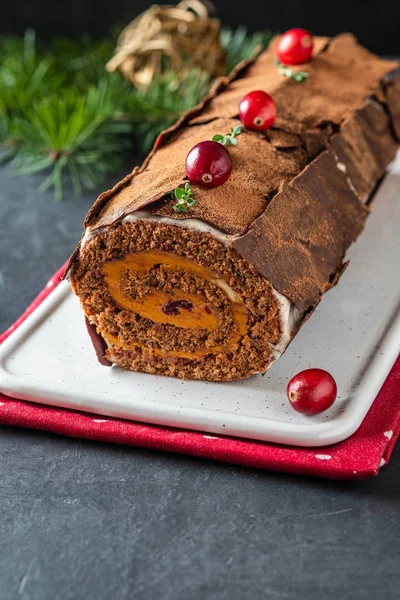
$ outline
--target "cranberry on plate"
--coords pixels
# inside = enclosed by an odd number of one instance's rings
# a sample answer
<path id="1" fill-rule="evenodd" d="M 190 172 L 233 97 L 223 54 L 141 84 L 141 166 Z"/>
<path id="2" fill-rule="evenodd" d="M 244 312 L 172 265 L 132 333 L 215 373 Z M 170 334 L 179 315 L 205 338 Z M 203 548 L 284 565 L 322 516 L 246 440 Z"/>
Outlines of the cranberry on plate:
<path id="1" fill-rule="evenodd" d="M 287 387 L 287 395 L 290 403 L 296 411 L 306 415 L 314 415 L 324 411 L 331 407 L 335 400 L 337 395 L 337 385 L 331 374 L 324 370 L 316 368 L 312 368 L 300 372 L 291 379 Z"/>

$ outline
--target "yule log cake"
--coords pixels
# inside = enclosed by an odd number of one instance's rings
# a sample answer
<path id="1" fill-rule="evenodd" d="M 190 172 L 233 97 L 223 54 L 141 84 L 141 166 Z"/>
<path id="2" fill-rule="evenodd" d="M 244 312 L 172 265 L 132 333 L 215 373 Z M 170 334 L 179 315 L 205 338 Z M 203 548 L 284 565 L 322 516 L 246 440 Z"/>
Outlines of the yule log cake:
<path id="1" fill-rule="evenodd" d="M 400 73 L 396 71 L 397 63 L 382 60 L 363 49 L 351 35 L 344 34 L 332 39 L 315 38 L 313 59 L 305 66 L 309 76 L 302 84 L 281 75 L 276 67 L 274 44 L 254 62 L 243 64 L 229 77 L 218 81 L 208 98 L 160 136 L 143 165 L 98 198 L 85 219 L 85 233 L 70 261 L 69 276 L 73 289 L 79 297 L 101 360 L 128 369 L 189 379 L 233 380 L 264 372 L 279 357 L 326 291 L 335 284 L 343 271 L 346 250 L 362 231 L 374 192 L 396 152 L 400 135 Z M 253 90 L 263 90 L 272 95 L 278 109 L 274 126 L 265 132 L 243 131 L 236 146 L 229 148 L 233 166 L 229 180 L 222 186 L 208 190 L 192 184 L 192 194 L 198 203 L 185 213 L 174 212 L 173 189 L 185 186 L 185 159 L 192 146 L 238 125 L 240 99 Z"/>

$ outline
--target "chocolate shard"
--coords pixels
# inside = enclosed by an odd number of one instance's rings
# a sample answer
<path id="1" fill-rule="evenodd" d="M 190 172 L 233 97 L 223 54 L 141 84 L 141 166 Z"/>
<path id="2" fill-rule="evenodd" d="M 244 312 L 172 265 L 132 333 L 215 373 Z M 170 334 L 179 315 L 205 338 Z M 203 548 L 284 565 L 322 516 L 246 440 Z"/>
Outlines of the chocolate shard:
<path id="1" fill-rule="evenodd" d="M 387 99 L 387 106 L 392 119 L 392 125 L 398 141 L 400 141 L 400 66 L 386 75 L 383 80 L 383 84 L 385 91 L 385 95 Z"/>
<path id="2" fill-rule="evenodd" d="M 89 319 L 85 315 L 85 322 L 86 328 L 88 332 L 99 363 L 104 366 L 112 367 L 112 363 L 107 359 L 105 355 L 107 348 L 107 344 L 102 336 L 98 332 L 94 324 L 90 323 Z"/>
<path id="3" fill-rule="evenodd" d="M 342 125 L 339 134 L 332 137 L 331 146 L 337 160 L 337 168 L 345 168 L 349 181 L 354 187 L 361 202 L 367 202 L 377 182 L 384 174 L 387 166 L 396 153 L 398 145 L 392 134 L 391 124 L 392 122 L 383 105 L 371 97 L 366 102 L 363 108 L 355 112 L 352 118 L 345 121 Z"/>
<path id="4" fill-rule="evenodd" d="M 341 266 L 346 250 L 363 229 L 364 220 L 369 211 L 360 204 L 359 198 L 349 184 L 346 174 L 338 169 L 335 157 L 332 151 L 325 151 L 298 176 L 277 194 L 260 217 L 254 221 L 246 234 L 234 240 L 231 245 L 284 295 L 291 300 L 301 312 L 308 310 L 310 306 L 316 305 Z M 295 236 L 290 233 L 296 231 Z"/>

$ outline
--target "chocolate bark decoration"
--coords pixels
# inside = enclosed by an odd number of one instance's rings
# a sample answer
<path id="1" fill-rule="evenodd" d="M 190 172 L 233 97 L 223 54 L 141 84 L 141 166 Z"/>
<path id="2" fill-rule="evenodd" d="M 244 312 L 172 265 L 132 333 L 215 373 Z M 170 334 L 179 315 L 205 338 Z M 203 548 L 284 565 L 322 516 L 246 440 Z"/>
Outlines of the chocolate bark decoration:
<path id="1" fill-rule="evenodd" d="M 186 214 L 191 218 L 199 218 L 230 234 L 240 234 L 245 232 L 252 221 L 263 212 L 270 197 L 275 193 L 283 181 L 289 181 L 302 170 L 307 163 L 307 153 L 301 146 L 289 152 L 275 148 L 264 136 L 254 132 L 242 133 L 238 147 L 230 149 L 233 165 L 232 174 L 227 184 L 211 190 L 202 189 L 192 184 L 193 194 L 199 203 Z M 154 201 L 168 196 L 171 191 L 183 183 L 185 159 L 191 148 L 201 139 L 211 139 L 215 132 L 228 131 L 239 122 L 233 119 L 219 119 L 208 124 L 187 128 L 175 134 L 168 144 L 156 152 L 148 168 L 136 176 L 131 183 L 110 200 L 95 224 L 96 228 L 106 226 L 119 219 L 122 204 L 124 215 L 148 206 L 150 199 Z M 179 219 L 172 207 L 176 200 L 167 200 L 164 207 L 155 207 L 154 213 Z"/>
<path id="2" fill-rule="evenodd" d="M 363 203 L 367 201 L 378 180 L 382 177 L 388 164 L 392 160 L 397 149 L 397 143 L 392 134 L 390 119 L 383 106 L 373 99 L 369 99 L 363 109 L 356 112 L 353 117 L 342 124 L 339 135 L 335 135 L 331 140 L 331 148 L 337 160 L 337 166 L 343 170 L 343 164 L 349 180 L 356 191 L 359 198 Z"/>
<path id="3" fill-rule="evenodd" d="M 368 200 L 378 181 L 383 175 L 387 165 L 395 155 L 397 144 L 392 134 L 390 119 L 382 106 L 376 100 L 368 100 L 364 108 L 343 123 L 340 132 L 332 137 L 329 149 L 317 158 L 273 199 L 264 212 L 251 226 L 248 232 L 233 242 L 232 246 L 245 258 L 301 311 L 317 304 L 341 265 L 346 251 L 362 230 L 368 211 L 361 204 Z M 290 235 L 294 228 L 297 234 Z"/>
<path id="4" fill-rule="evenodd" d="M 344 269 L 344 259 L 347 249 L 362 231 L 369 209 L 367 205 L 395 152 L 400 136 L 400 73 L 396 63 L 379 59 L 358 45 L 353 36 L 345 33 L 331 40 L 317 38 L 315 58 L 303 68 L 311 75 L 301 85 L 281 76 L 276 69 L 273 45 L 254 62 L 241 65 L 230 78 L 221 79 L 200 105 L 182 117 L 176 125 L 160 135 L 146 162 L 111 190 L 101 195 L 87 215 L 85 243 L 94 236 L 93 244 L 79 245 L 70 262 L 71 280 L 88 312 L 109 333 L 107 357 L 125 367 L 190 378 L 236 379 L 266 368 L 317 305 L 324 293 L 336 283 Z M 130 310 L 118 313 L 119 300 L 103 299 L 100 283 L 90 278 L 93 265 L 137 252 L 130 237 L 143 235 L 141 250 L 173 252 L 185 258 L 196 249 L 201 253 L 191 256 L 196 264 L 206 252 L 208 258 L 204 266 L 218 272 L 214 254 L 223 250 L 212 245 L 222 239 L 226 254 L 221 265 L 220 280 L 227 282 L 226 273 L 232 268 L 230 284 L 234 294 L 239 286 L 245 307 L 248 331 L 239 342 L 236 350 L 196 359 L 191 357 L 189 350 L 177 351 L 179 335 L 170 338 L 167 346 L 174 355 L 163 355 L 160 324 L 150 316 L 143 326 L 152 328 L 154 338 L 130 339 L 126 327 L 133 327 Z M 238 124 L 238 104 L 243 95 L 255 89 L 263 89 L 272 94 L 278 107 L 278 119 L 267 133 L 242 132 L 238 147 L 230 148 L 233 164 L 232 176 L 225 185 L 209 190 L 191 186 L 198 204 L 186 214 L 176 215 L 170 193 L 185 182 L 184 161 L 192 145 Z M 254 277 L 255 289 L 261 290 L 268 281 L 279 294 L 264 301 L 262 315 L 274 312 L 273 336 L 285 336 L 269 345 L 264 334 L 271 335 L 272 330 L 262 328 L 253 317 L 261 302 L 247 297 L 247 278 Z M 187 219 L 209 224 L 226 237 L 196 232 L 174 226 Z M 163 262 L 160 258 L 160 272 L 149 271 L 144 280 L 145 289 L 164 285 Z M 275 316 L 282 299 L 295 315 L 295 325 L 283 331 L 290 318 Z M 266 345 L 262 355 L 257 355 L 258 337 Z M 182 283 L 189 295 L 183 300 L 190 302 L 190 279 Z M 168 217 L 170 221 L 154 221 L 145 217 Z M 138 211 L 137 220 L 122 221 Z M 108 258 L 103 258 L 103 248 L 107 248 Z M 183 343 L 191 345 L 190 335 Z M 153 301 L 160 297 L 154 291 Z"/>
<path id="5" fill-rule="evenodd" d="M 107 345 L 104 339 L 97 331 L 96 327 L 91 323 L 85 315 L 85 322 L 86 328 L 88 332 L 99 363 L 104 366 L 112 367 L 112 364 L 105 356 L 107 349 Z"/>
<path id="6" fill-rule="evenodd" d="M 385 89 L 387 99 L 388 109 L 392 119 L 393 128 L 398 141 L 400 141 L 400 66 L 384 77 L 383 82 Z"/>
<path id="7" fill-rule="evenodd" d="M 233 241 L 232 245 L 242 256 L 251 257 L 251 264 L 283 294 L 291 300 L 302 313 L 319 302 L 321 296 L 329 287 L 341 265 L 346 250 L 362 230 L 367 211 L 360 203 L 358 197 L 351 188 L 345 173 L 339 171 L 333 152 L 327 151 L 321 155 L 275 197 L 266 210 L 252 225 L 247 234 Z M 290 235 L 294 223 L 296 227 L 296 236 Z"/>
<path id="8" fill-rule="evenodd" d="M 301 85 L 278 74 L 273 46 L 252 64 L 246 63 L 229 79 L 221 79 L 210 94 L 199 106 L 182 117 L 176 125 L 160 135 L 153 150 L 141 168 L 136 170 L 111 191 L 102 195 L 89 213 L 85 223 L 92 228 L 107 226 L 119 220 L 125 215 L 143 208 L 173 218 L 198 218 L 227 233 L 240 235 L 246 232 L 255 218 L 261 214 L 284 181 L 289 181 L 328 146 L 333 135 L 346 123 L 353 118 L 375 97 L 391 111 L 386 94 L 390 94 L 392 106 L 397 106 L 398 80 L 391 78 L 386 84 L 386 90 L 381 87 L 381 80 L 397 63 L 379 59 L 357 44 L 355 38 L 349 34 L 343 34 L 329 41 L 325 38 L 317 38 L 317 56 L 306 66 L 311 76 Z M 278 117 L 272 130 L 264 134 L 246 132 L 242 133 L 239 147 L 231 149 L 234 164 L 233 175 L 226 185 L 210 190 L 203 190 L 193 185 L 194 196 L 200 201 L 189 213 L 177 216 L 173 209 L 174 200 L 169 200 L 170 191 L 184 182 L 184 158 L 193 145 L 237 123 L 238 102 L 245 93 L 260 88 L 272 93 L 278 107 Z M 353 147 L 357 146 L 357 138 L 350 132 L 346 137 L 353 136 Z"/>

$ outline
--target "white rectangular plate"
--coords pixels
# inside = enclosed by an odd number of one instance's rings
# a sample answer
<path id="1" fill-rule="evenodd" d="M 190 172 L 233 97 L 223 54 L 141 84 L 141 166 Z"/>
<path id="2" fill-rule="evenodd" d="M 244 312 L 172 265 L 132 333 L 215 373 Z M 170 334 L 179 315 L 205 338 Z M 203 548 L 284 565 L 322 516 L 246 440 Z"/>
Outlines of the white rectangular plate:
<path id="1" fill-rule="evenodd" d="M 41 403 L 145 422 L 294 445 L 309 446 L 328 445 L 345 439 L 357 430 L 370 407 L 400 351 L 400 165 L 400 153 L 389 174 L 380 188 L 366 230 L 350 251 L 350 265 L 336 288 L 329 292 L 284 355 L 265 376 L 254 376 L 243 382 L 221 383 L 195 382 L 125 371 L 117 367 L 105 368 L 97 363 L 78 302 L 64 281 L 4 343 L 0 350 L 0 390 L 9 396 Z M 338 399 L 331 409 L 320 415 L 310 418 L 296 413 L 287 402 L 285 390 L 288 380 L 297 372 L 308 367 L 321 367 L 332 373 L 338 384 Z"/>

